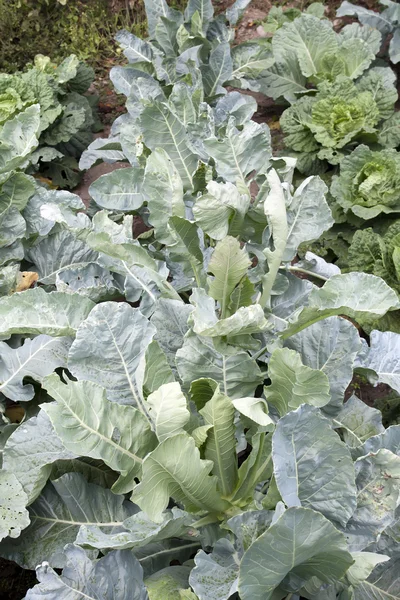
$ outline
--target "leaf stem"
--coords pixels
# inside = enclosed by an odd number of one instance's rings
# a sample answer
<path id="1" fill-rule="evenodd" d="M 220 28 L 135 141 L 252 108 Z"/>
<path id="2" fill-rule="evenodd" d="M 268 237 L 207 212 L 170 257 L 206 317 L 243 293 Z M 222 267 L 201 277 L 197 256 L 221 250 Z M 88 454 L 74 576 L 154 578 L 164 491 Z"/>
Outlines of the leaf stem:
<path id="1" fill-rule="evenodd" d="M 201 527 L 218 522 L 219 521 L 218 517 L 214 514 L 210 514 L 206 516 L 191 524 L 191 527 L 198 529 Z"/>
<path id="2" fill-rule="evenodd" d="M 298 272 L 309 276 L 315 278 L 319 279 L 325 282 L 328 281 L 328 278 L 324 276 L 305 269 L 292 265 L 294 266 L 281 267 L 279 268 L 284 268 L 289 271 Z"/>

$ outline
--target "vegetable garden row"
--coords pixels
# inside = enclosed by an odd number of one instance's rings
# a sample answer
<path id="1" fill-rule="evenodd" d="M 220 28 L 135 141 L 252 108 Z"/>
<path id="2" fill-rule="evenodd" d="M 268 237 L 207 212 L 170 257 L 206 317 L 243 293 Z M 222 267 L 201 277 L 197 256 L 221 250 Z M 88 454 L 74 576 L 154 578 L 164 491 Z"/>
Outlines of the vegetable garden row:
<path id="1" fill-rule="evenodd" d="M 249 0 L 237 0 L 227 12 L 214 17 L 211 0 L 190 0 L 183 15 L 160 0 L 145 0 L 149 38 L 143 41 L 124 30 L 116 37 L 129 64 L 112 68 L 110 76 L 117 91 L 125 95 L 127 112 L 115 120 L 109 137 L 90 141 L 97 124 L 94 98 L 86 93 L 94 73 L 73 55 L 57 66 L 41 55 L 26 72 L 0 76 L 0 524 L 0 556 L 36 573 L 38 583 L 26 593 L 25 600 L 336 600 L 392 600 L 400 597 L 400 425 L 382 421 L 382 413 L 348 392 L 356 374 L 371 384 L 386 384 L 388 402 L 397 402 L 400 389 L 400 131 L 395 65 L 400 59 L 400 4 L 386 0 L 381 14 L 344 2 L 337 15 L 355 17 L 337 33 L 317 2 L 304 11 L 274 9 L 264 27 L 274 35 L 234 46 L 234 28 Z M 280 123 L 286 149 L 273 153 L 269 127 L 252 120 L 258 106 L 251 94 L 239 91 L 261 92 L 284 107 Z M 78 180 L 81 171 L 101 163 L 125 162 L 129 165 L 104 175 L 91 185 L 89 207 L 71 192 Z M 144 233 L 133 235 L 137 218 L 145 224 Z"/>

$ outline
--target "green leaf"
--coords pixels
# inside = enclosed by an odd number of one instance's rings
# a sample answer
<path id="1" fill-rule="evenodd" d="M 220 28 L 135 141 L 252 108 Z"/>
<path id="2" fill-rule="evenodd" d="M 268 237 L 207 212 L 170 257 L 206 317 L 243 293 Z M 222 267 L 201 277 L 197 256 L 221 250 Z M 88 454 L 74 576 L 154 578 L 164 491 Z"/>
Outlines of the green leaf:
<path id="1" fill-rule="evenodd" d="M 90 248 L 86 243 L 80 240 L 71 232 L 62 230 L 46 237 L 45 237 L 37 244 L 28 250 L 26 258 L 33 263 L 33 269 L 38 273 L 40 282 L 44 284 L 54 284 L 58 275 L 66 269 L 82 267 L 86 266 L 97 259 L 98 253 Z"/>
<path id="2" fill-rule="evenodd" d="M 174 260 L 183 262 L 187 260 L 189 263 L 197 284 L 199 287 L 204 280 L 203 271 L 203 255 L 201 251 L 197 225 L 185 219 L 178 216 L 173 216 L 168 221 L 177 242 L 170 247 L 171 256 Z"/>
<path id="3" fill-rule="evenodd" d="M 125 303 L 105 302 L 96 306 L 85 321 L 80 326 L 77 331 L 75 340 L 70 349 L 68 360 L 68 368 L 75 377 L 97 383 L 106 389 L 108 399 L 113 402 L 135 405 L 139 410 L 143 411 L 142 375 L 139 369 L 140 362 L 144 359 L 145 353 L 155 333 L 155 329 L 142 314 L 139 309 L 133 308 Z"/>
<path id="4" fill-rule="evenodd" d="M 144 172 L 141 168 L 132 167 L 128 168 L 118 169 L 100 176 L 89 188 L 89 193 L 99 207 L 119 212 L 128 212 L 138 210 L 142 205 L 144 201 L 144 196 L 142 192 Z"/>
<path id="5" fill-rule="evenodd" d="M 159 389 L 161 385 L 162 385 L 174 382 L 175 380 L 172 370 L 168 363 L 166 355 L 161 348 L 157 341 L 153 340 L 146 349 L 145 360 L 145 369 L 143 383 L 143 392 L 145 397 Z"/>
<path id="6" fill-rule="evenodd" d="M 397 600 L 400 594 L 399 589 L 399 571 L 400 561 L 393 559 L 390 563 L 378 566 L 373 572 L 367 581 L 363 582 L 354 589 L 354 600 Z"/>
<path id="7" fill-rule="evenodd" d="M 46 293 L 43 288 L 36 288 L 16 293 L 11 296 L 0 299 L 0 315 L 2 322 L 0 326 L 0 336 L 6 338 L 15 333 L 34 334 L 45 334 L 53 336 L 67 336 L 74 335 L 80 324 L 88 315 L 95 304 L 89 300 L 77 294 L 67 294 L 60 292 Z"/>
<path id="8" fill-rule="evenodd" d="M 0 392 L 13 401 L 27 401 L 33 399 L 35 392 L 33 386 L 29 384 L 24 385 L 23 381 L 24 377 L 30 377 L 39 382 L 47 375 L 51 374 L 57 368 L 67 366 L 68 351 L 72 341 L 68 338 L 55 338 L 44 335 L 40 335 L 31 340 L 26 338 L 23 345 L 18 348 L 12 348 L 4 342 L 0 342 L 0 352 L 1 356 L 0 369 Z"/>
<path id="9" fill-rule="evenodd" d="M 220 302 L 222 319 L 226 316 L 227 309 L 231 295 L 237 285 L 245 275 L 251 263 L 248 255 L 246 251 L 235 238 L 229 236 L 217 244 L 208 266 L 208 272 L 214 275 L 214 279 L 209 280 L 209 294 L 216 300 Z"/>
<path id="10" fill-rule="evenodd" d="M 223 393 L 232 398 L 238 398 L 252 396 L 257 386 L 263 382 L 263 375 L 256 362 L 250 357 L 248 353 L 234 348 L 222 351 L 216 348 L 211 339 L 201 337 L 191 332 L 185 339 L 183 346 L 176 352 L 176 364 L 180 376 L 187 387 L 193 380 L 202 378 L 205 374 L 216 381 L 220 386 Z M 204 370 L 204 365 L 207 365 L 207 371 Z"/>
<path id="11" fill-rule="evenodd" d="M 21 534 L 21 530 L 26 528 L 30 523 L 28 512 L 25 508 L 28 500 L 27 496 L 15 475 L 2 469 L 0 472 L 0 540 L 8 536 L 15 538 Z"/>
<path id="12" fill-rule="evenodd" d="M 26 569 L 32 569 L 44 560 L 48 560 L 55 567 L 62 568 L 64 564 L 63 549 L 67 543 L 74 543 L 76 539 L 81 526 L 96 526 L 101 531 L 108 532 L 121 526 L 125 519 L 136 510 L 132 503 L 126 502 L 124 496 L 117 496 L 109 490 L 87 482 L 80 473 L 67 473 L 55 481 L 49 482 L 39 497 L 29 508 L 30 525 L 18 541 L 3 542 L 0 551 L 3 557 L 13 560 Z"/>
<path id="13" fill-rule="evenodd" d="M 225 90 L 222 85 L 232 77 L 232 62 L 230 46 L 229 42 L 222 42 L 215 47 L 210 53 L 208 63 L 202 65 L 200 66 L 205 93 L 208 98 L 213 98 L 217 95 L 224 94 Z"/>
<path id="14" fill-rule="evenodd" d="M 62 463 L 76 458 L 76 454 L 68 451 L 56 433 L 49 418 L 45 412 L 41 410 L 38 415 L 29 419 L 16 429 L 7 440 L 3 453 L 3 468 L 15 474 L 28 497 L 28 503 L 33 502 L 40 493 L 52 471 L 53 465 L 58 462 Z"/>
<path id="15" fill-rule="evenodd" d="M 169 217 L 175 216 L 184 218 L 185 214 L 185 209 L 183 199 L 183 188 L 180 176 L 173 162 L 168 156 L 164 149 L 159 148 L 152 152 L 147 160 L 145 170 L 145 175 L 143 185 L 143 191 L 147 199 L 149 212 L 149 222 L 154 228 L 157 239 L 162 243 L 170 244 L 174 239 L 168 229 L 168 223 Z"/>
<path id="16" fill-rule="evenodd" d="M 212 18 L 214 13 L 214 9 L 211 0 L 189 0 L 186 7 L 185 16 L 185 21 L 190 21 L 195 12 L 197 11 L 199 15 L 201 23 L 204 25 L 202 26 L 208 25 L 208 23 Z"/>
<path id="17" fill-rule="evenodd" d="M 68 450 L 83 455 L 103 460 L 108 466 L 120 473 L 120 478 L 113 487 L 116 493 L 123 493 L 134 488 L 134 477 L 140 473 L 144 456 L 154 447 L 155 437 L 146 418 L 135 408 L 112 403 L 107 400 L 104 388 L 88 381 L 62 383 L 56 373 L 44 379 L 43 386 L 57 403 L 44 404 L 42 408 L 49 416 L 57 433 Z M 87 397 L 92 398 L 89 406 L 83 399 Z"/>
<path id="18" fill-rule="evenodd" d="M 254 422 L 264 427 L 270 425 L 274 423 L 268 415 L 268 407 L 264 399 L 260 398 L 238 398 L 240 399 L 231 400 L 236 410 Z"/>
<path id="19" fill-rule="evenodd" d="M 187 322 L 189 316 L 194 309 L 192 306 L 176 300 L 160 298 L 157 302 L 156 308 L 151 318 L 151 322 L 156 328 L 155 338 L 166 355 L 170 366 L 175 367 L 175 357 L 177 352 L 182 346 L 184 342 L 184 337 L 189 329 Z"/>
<path id="20" fill-rule="evenodd" d="M 240 565 L 239 588 L 240 597 L 244 600 L 270 600 L 274 591 L 284 580 L 294 592 L 299 590 L 305 582 L 315 576 L 325 583 L 333 583 L 342 577 L 353 562 L 352 556 L 347 550 L 344 536 L 325 518 L 312 510 L 303 508 L 290 508 L 283 513 L 275 523 L 253 543 L 245 553 Z"/>
<path id="21" fill-rule="evenodd" d="M 12 119 L 7 121 L 2 128 L 0 134 L 0 174 L 5 173 L 20 166 L 31 151 L 35 149 L 38 144 L 37 136 L 40 124 L 40 108 L 38 103 L 29 107 Z"/>
<path id="22" fill-rule="evenodd" d="M 334 428 L 340 429 L 345 443 L 351 448 L 355 448 L 362 445 L 368 439 L 385 431 L 385 429 L 382 424 L 382 413 L 378 410 L 370 407 L 353 395 L 347 400 L 339 414 L 334 417 L 333 424 Z"/>
<path id="23" fill-rule="evenodd" d="M 184 588 L 188 588 L 188 578 L 190 571 L 190 567 L 186 566 L 177 566 L 170 566 L 156 573 L 145 579 L 145 583 L 149 596 L 149 600 L 173 600 L 185 598 L 182 594 Z"/>
<path id="24" fill-rule="evenodd" d="M 356 492 L 354 468 L 349 450 L 331 428 L 328 420 L 321 416 L 320 412 L 313 407 L 303 405 L 298 409 L 284 416 L 277 424 L 272 440 L 272 447 L 275 479 L 282 498 L 287 506 L 302 506 L 316 510 L 328 518 L 345 526 L 351 517 L 356 507 Z"/>
<path id="25" fill-rule="evenodd" d="M 162 523 L 156 523 L 149 519 L 144 512 L 140 512 L 126 518 L 120 527 L 123 531 L 114 531 L 105 529 L 95 525 L 82 525 L 79 532 L 76 542 L 80 545 L 101 550 L 108 549 L 134 549 L 144 547 L 152 543 L 172 538 L 193 539 L 198 534 L 191 526 L 193 519 L 186 513 L 177 508 L 174 508 L 170 511 L 164 511 Z"/>
<path id="26" fill-rule="evenodd" d="M 286 248 L 282 260 L 286 262 L 291 261 L 296 254 L 300 244 L 304 242 L 310 242 L 319 238 L 323 232 L 331 228 L 334 223 L 328 203 L 326 202 L 325 195 L 328 189 L 322 180 L 318 177 L 311 177 L 303 181 L 294 194 L 287 208 L 288 230 Z"/>
<path id="27" fill-rule="evenodd" d="M 172 16 L 172 10 L 168 6 L 165 0 L 145 0 L 145 6 L 148 28 L 149 33 L 151 38 L 154 37 L 155 29 L 158 22 L 161 17 L 170 19 Z"/>
<path id="28" fill-rule="evenodd" d="M 165 384 L 148 396 L 147 403 L 150 417 L 154 424 L 156 434 L 160 443 L 161 442 L 179 433 L 183 432 L 190 418 L 190 413 L 187 407 L 187 402 L 185 397 L 181 390 L 179 383 L 173 382 Z"/>
<path id="29" fill-rule="evenodd" d="M 154 102 L 153 104 L 145 108 L 142 113 L 140 119 L 140 123 L 145 143 L 152 151 L 158 148 L 164 149 L 173 162 L 182 180 L 183 184 L 186 189 L 191 189 L 193 186 L 193 176 L 198 164 L 198 158 L 188 146 L 184 124 L 180 121 L 168 106 L 159 102 Z"/>
<path id="30" fill-rule="evenodd" d="M 353 365 L 357 354 L 361 348 L 360 338 L 356 327 L 347 320 L 337 317 L 329 317 L 310 326 L 286 340 L 285 345 L 299 353 L 303 364 L 314 369 L 319 369 L 326 375 L 329 381 L 329 391 L 331 398 L 329 404 L 324 407 L 324 412 L 335 414 L 343 404 L 344 394 L 353 377 Z"/>
<path id="31" fill-rule="evenodd" d="M 207 192 L 196 199 L 193 209 L 196 222 L 201 229 L 211 237 L 216 240 L 223 240 L 231 229 L 231 235 L 235 235 L 236 232 L 240 232 L 245 215 L 250 205 L 250 200 L 247 194 L 240 194 L 238 189 L 232 183 L 218 183 L 212 180 L 207 186 Z"/>
<path id="32" fill-rule="evenodd" d="M 267 181 L 269 185 L 268 194 L 265 199 L 264 204 L 264 211 L 272 235 L 273 243 L 273 249 L 267 247 L 264 251 L 264 254 L 267 258 L 269 272 L 262 278 L 262 294 L 259 303 L 263 307 L 269 304 L 272 290 L 285 252 L 288 235 L 288 226 L 286 208 L 286 202 L 283 188 L 276 170 L 271 170 L 267 175 Z"/>
<path id="33" fill-rule="evenodd" d="M 85 266 L 74 267 L 65 269 L 56 275 L 56 285 L 57 291 L 69 293 L 76 293 L 88 298 L 96 303 L 114 298 L 121 295 L 121 292 L 116 281 L 108 270 L 103 268 L 96 263 L 90 263 Z"/>
<path id="34" fill-rule="evenodd" d="M 274 54 L 278 59 L 282 56 L 289 54 L 295 54 L 299 63 L 302 74 L 306 77 L 314 76 L 324 71 L 324 56 L 337 53 L 338 47 L 338 40 L 330 22 L 310 15 L 303 15 L 290 23 L 285 23 L 276 33 L 273 40 L 273 46 Z"/>
<path id="35" fill-rule="evenodd" d="M 171 495 L 177 502 L 183 503 L 187 510 L 194 512 L 203 511 L 218 513 L 226 509 L 227 503 L 222 499 L 217 491 L 217 478 L 209 475 L 213 465 L 210 461 L 205 461 L 200 458 L 199 450 L 195 447 L 195 441 L 187 434 L 183 433 L 167 439 L 145 458 L 143 463 L 141 483 L 135 488 L 132 498 L 153 521 L 160 522 Z"/>
<path id="36" fill-rule="evenodd" d="M 302 363 L 300 355 L 295 351 L 284 348 L 282 349 L 277 349 L 272 353 L 269 364 L 269 377 L 271 380 L 271 385 L 264 388 L 266 398 L 268 403 L 272 404 L 278 411 L 281 417 L 290 411 L 299 408 L 301 404 L 307 404 L 318 407 L 322 407 L 329 403 L 330 399 L 329 386 L 329 380 L 325 373 L 317 369 L 310 368 Z"/>
<path id="37" fill-rule="evenodd" d="M 396 294 L 381 278 L 368 274 L 355 272 L 347 274 L 334 276 L 326 282 L 322 288 L 313 288 L 309 297 L 309 307 L 303 308 L 299 314 L 296 321 L 291 323 L 281 336 L 286 339 L 324 318 L 335 315 L 345 315 L 355 320 L 362 321 L 376 319 L 381 317 L 391 310 L 398 309 L 400 305 Z"/>
<path id="38" fill-rule="evenodd" d="M 210 425 L 211 429 L 208 431 L 204 451 L 205 458 L 213 462 L 212 474 L 217 476 L 221 492 L 224 497 L 230 496 L 236 484 L 237 478 L 237 470 L 236 445 L 234 419 L 235 415 L 235 408 L 230 399 L 225 395 L 221 393 L 219 387 L 217 387 L 212 397 L 199 412 L 203 417 L 206 425 Z"/>
<path id="39" fill-rule="evenodd" d="M 383 332 L 375 330 L 370 333 L 370 347 L 366 355 L 357 361 L 357 369 L 367 376 L 371 383 L 385 383 L 400 394 L 400 334 L 389 332 Z"/>
<path id="40" fill-rule="evenodd" d="M 193 322 L 193 331 L 198 334 L 208 337 L 229 336 L 233 336 L 257 333 L 267 329 L 270 326 L 264 316 L 264 313 L 260 305 L 256 304 L 251 306 L 239 308 L 233 315 L 224 319 L 218 320 L 215 311 L 215 301 L 207 295 L 202 288 L 194 288 L 191 296 L 190 302 L 196 307 L 191 316 L 189 321 Z"/>
<path id="41" fill-rule="evenodd" d="M 16 173 L 12 174 L 5 182 L 0 184 L 0 219 L 12 206 L 20 211 L 24 209 L 29 199 L 35 193 L 35 187 L 33 182 L 29 177 L 22 173 Z"/>
<path id="42" fill-rule="evenodd" d="M 398 505 L 400 494 L 399 490 L 400 470 L 400 458 L 387 449 L 380 449 L 375 453 L 371 453 L 356 460 L 355 464 L 357 491 L 357 507 L 352 517 L 344 530 L 349 545 L 350 551 L 361 551 L 376 540 L 385 528 L 394 524 L 396 519 L 395 512 Z"/>
<path id="43" fill-rule="evenodd" d="M 195 556 L 195 565 L 190 574 L 189 583 L 201 600 L 224 600 L 230 598 L 237 590 L 240 555 L 228 539 L 220 539 L 215 544 L 212 552 L 208 555 L 201 549 Z"/>
<path id="44" fill-rule="evenodd" d="M 271 156 L 271 142 L 269 129 L 265 126 L 252 122 L 248 122 L 244 124 L 243 128 L 240 132 L 235 126 L 233 117 L 231 118 L 227 126 L 226 137 L 220 140 L 214 137 L 204 140 L 204 146 L 209 154 L 215 161 L 218 174 L 227 181 L 237 184 L 241 193 L 247 193 L 247 176 L 254 171 L 260 173 L 265 172 L 269 165 L 269 159 Z"/>
<path id="45" fill-rule="evenodd" d="M 65 574 L 59 575 L 47 563 L 37 566 L 36 575 L 39 583 L 27 592 L 26 600 L 67 600 L 72 599 L 71 590 L 76 598 L 82 597 L 88 600 L 96 600 L 103 595 L 105 590 L 111 594 L 114 600 L 126 600 L 127 587 L 124 582 L 129 581 L 129 588 L 130 600 L 147 600 L 148 596 L 143 581 L 143 573 L 140 564 L 130 551 L 113 551 L 96 561 L 91 561 L 83 549 L 69 543 L 64 550 L 66 558 Z"/>
<path id="46" fill-rule="evenodd" d="M 155 47 L 145 40 L 139 38 L 126 30 L 124 30 L 117 32 L 115 39 L 123 49 L 123 53 L 131 64 L 145 62 L 152 63 L 155 57 Z"/>

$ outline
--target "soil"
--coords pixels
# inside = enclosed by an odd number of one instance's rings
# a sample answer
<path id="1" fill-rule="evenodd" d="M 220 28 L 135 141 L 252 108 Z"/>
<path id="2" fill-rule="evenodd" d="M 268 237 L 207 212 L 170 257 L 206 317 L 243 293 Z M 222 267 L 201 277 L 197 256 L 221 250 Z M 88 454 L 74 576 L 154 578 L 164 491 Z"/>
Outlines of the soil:
<path id="1" fill-rule="evenodd" d="M 23 569 L 14 563 L 0 558 L 0 600 L 22 600 L 25 596 L 27 590 L 35 585 L 37 581 L 34 571 Z"/>

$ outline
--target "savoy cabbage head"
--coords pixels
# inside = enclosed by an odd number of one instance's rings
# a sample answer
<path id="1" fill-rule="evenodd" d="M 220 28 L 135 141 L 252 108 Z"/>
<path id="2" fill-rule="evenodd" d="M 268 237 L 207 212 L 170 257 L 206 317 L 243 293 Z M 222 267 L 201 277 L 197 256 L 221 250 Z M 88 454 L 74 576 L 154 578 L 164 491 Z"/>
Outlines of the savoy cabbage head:
<path id="1" fill-rule="evenodd" d="M 364 145 L 360 145 L 348 156 L 343 159 L 340 166 L 340 174 L 333 177 L 330 191 L 345 213 L 350 212 L 364 220 L 372 219 L 381 214 L 400 212 L 400 153 L 393 149 L 375 151 Z"/>
<path id="2" fill-rule="evenodd" d="M 16 118 L 32 105 L 39 105 L 38 151 L 34 160 L 30 162 L 32 173 L 36 168 L 46 172 L 57 186 L 73 187 L 79 179 L 76 160 L 92 140 L 92 129 L 95 123 L 94 105 L 91 98 L 84 95 L 93 80 L 94 74 L 93 70 L 72 55 L 66 59 L 58 66 L 50 62 L 50 58 L 38 55 L 33 66 L 25 71 L 12 74 L 0 73 L 0 132 L 8 121 Z"/>
<path id="3" fill-rule="evenodd" d="M 355 83 L 347 78 L 339 78 L 333 83 L 326 82 L 319 84 L 316 91 L 311 91 L 284 111 L 280 122 L 286 146 L 293 152 L 297 159 L 297 168 L 303 173 L 322 172 L 327 169 L 329 164 L 336 165 L 358 144 L 363 143 L 379 147 L 394 148 L 399 144 L 400 138 L 399 129 L 400 117 L 394 110 L 397 94 L 394 84 L 394 75 L 389 69 L 379 68 L 372 70 Z"/>

